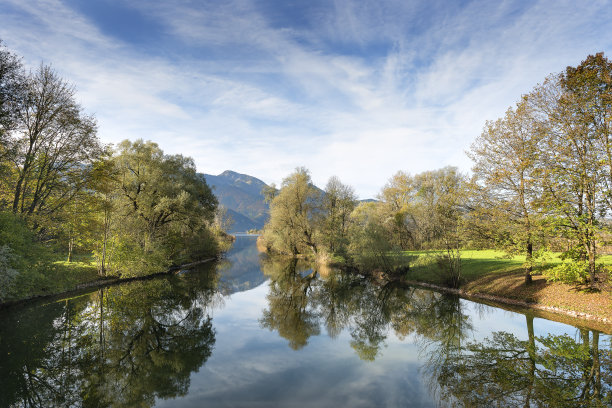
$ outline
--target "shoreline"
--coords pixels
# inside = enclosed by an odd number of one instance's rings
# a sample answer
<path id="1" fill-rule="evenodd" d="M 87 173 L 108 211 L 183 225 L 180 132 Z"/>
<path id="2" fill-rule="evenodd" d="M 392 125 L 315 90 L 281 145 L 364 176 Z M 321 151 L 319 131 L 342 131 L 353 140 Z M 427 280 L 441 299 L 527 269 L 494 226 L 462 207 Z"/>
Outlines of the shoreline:
<path id="1" fill-rule="evenodd" d="M 607 318 L 573 310 L 564 309 L 533 302 L 528 302 L 500 296 L 479 292 L 475 292 L 464 289 L 457 289 L 435 284 L 424 282 L 402 279 L 402 282 L 410 286 L 425 288 L 441 292 L 455 294 L 469 300 L 477 301 L 485 303 L 489 302 L 504 308 L 503 306 L 536 312 L 541 312 L 547 316 L 542 317 L 549 320 L 560 321 L 556 317 L 572 320 L 574 325 L 581 326 L 575 322 L 596 323 L 594 328 L 607 334 L 612 334 L 612 319 Z M 592 323 L 588 327 L 592 328 Z M 565 321 L 560 322 L 565 323 Z"/>
<path id="2" fill-rule="evenodd" d="M 177 273 L 184 269 L 193 267 L 202 264 L 220 259 L 220 257 L 213 257 L 205 259 L 169 268 L 168 270 L 147 275 L 122 278 L 112 278 L 105 279 L 103 278 L 88 282 L 79 284 L 74 288 L 69 290 L 24 298 L 0 303 L 0 311 L 24 305 L 41 300 L 72 295 L 76 295 L 82 292 L 85 293 L 90 289 L 111 286 L 133 281 L 143 281 L 170 274 Z"/>

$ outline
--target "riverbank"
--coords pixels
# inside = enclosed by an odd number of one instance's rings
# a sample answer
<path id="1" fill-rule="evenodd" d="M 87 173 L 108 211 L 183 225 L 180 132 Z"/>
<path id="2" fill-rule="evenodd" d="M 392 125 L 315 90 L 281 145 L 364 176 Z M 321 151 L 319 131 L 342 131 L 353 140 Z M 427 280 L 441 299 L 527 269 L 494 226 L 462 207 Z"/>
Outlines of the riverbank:
<path id="1" fill-rule="evenodd" d="M 584 321 L 586 326 L 607 333 L 612 333 L 612 293 L 607 289 L 597 292 L 593 292 L 586 289 L 557 282 L 548 282 L 544 276 L 537 273 L 533 275 L 531 284 L 525 284 L 523 265 L 525 258 L 520 256 L 508 257 L 502 251 L 488 250 L 466 250 L 461 253 L 462 267 L 462 284 L 457 290 L 444 285 L 444 276 L 440 273 L 435 260 L 435 251 L 405 251 L 402 255 L 406 264 L 410 265 L 409 271 L 402 273 L 400 280 L 412 286 L 418 286 L 459 295 L 474 300 L 486 302 L 494 302 L 497 306 L 526 309 L 545 315 L 547 319 L 560 321 L 579 326 L 580 321 Z M 328 258 L 318 260 L 316 269 L 323 275 L 329 274 L 329 268 L 347 268 L 343 263 L 335 263 Z M 559 264 L 562 260 L 557 256 L 552 256 L 537 267 L 536 272 Z M 260 252 L 269 253 L 269 250 L 259 238 L 256 245 Z M 599 259 L 602 263 L 612 265 L 612 256 L 606 256 Z M 399 278 L 395 275 L 387 278 L 394 280 Z M 386 279 L 379 273 L 377 279 Z"/>
<path id="2" fill-rule="evenodd" d="M 121 277 L 113 276 L 101 277 L 97 274 L 95 266 L 86 262 L 57 262 L 60 268 L 68 278 L 59 283 L 56 287 L 62 289 L 49 290 L 45 293 L 37 293 L 32 296 L 0 302 L 0 310 L 14 306 L 25 304 L 29 302 L 50 298 L 70 296 L 94 288 L 105 287 L 133 281 L 142 281 L 165 275 L 176 273 L 182 270 L 191 268 L 198 265 L 219 259 L 219 256 L 204 259 L 177 266 L 174 266 L 164 271 L 140 276 Z M 67 286 L 67 282 L 78 282 L 71 285 L 73 286 Z"/>
<path id="3" fill-rule="evenodd" d="M 533 281 L 530 285 L 525 283 L 522 265 L 525 260 L 520 257 L 506 258 L 501 251 L 463 251 L 462 256 L 462 274 L 463 282 L 458 289 L 452 289 L 442 285 L 442 278 L 432 260 L 431 253 L 423 252 L 407 252 L 406 255 L 413 258 L 410 271 L 406 273 L 405 278 L 408 283 L 454 293 L 470 298 L 485 300 L 567 316 L 571 318 L 584 319 L 604 325 L 606 332 L 612 332 L 612 294 L 608 287 L 596 292 L 579 287 L 556 282 L 548 282 L 543 275 L 536 274 L 532 276 Z M 559 258 L 553 258 L 538 267 L 538 269 L 548 268 L 560 262 Z M 601 260 L 605 263 L 611 263 L 608 256 Z"/>

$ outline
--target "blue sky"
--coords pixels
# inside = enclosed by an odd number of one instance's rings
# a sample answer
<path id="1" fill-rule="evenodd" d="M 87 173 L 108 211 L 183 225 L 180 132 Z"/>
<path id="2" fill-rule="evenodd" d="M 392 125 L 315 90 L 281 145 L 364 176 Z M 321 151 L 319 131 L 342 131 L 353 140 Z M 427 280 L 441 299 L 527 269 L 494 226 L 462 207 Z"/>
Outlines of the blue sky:
<path id="1" fill-rule="evenodd" d="M 77 97 L 87 111 L 97 116 L 101 140 L 111 143 L 140 138 L 156 141 L 168 153 L 181 153 L 193 157 L 200 172 L 216 174 L 230 168 L 277 184 L 298 165 L 310 168 L 315 183 L 323 187 L 332 174 L 354 187 L 361 198 L 374 197 L 397 170 L 415 173 L 452 164 L 467 172 L 471 163 L 464 154 L 487 120 L 494 120 L 548 75 L 578 64 L 590 53 L 612 51 L 612 2 L 599 0 L 489 1 L 375 1 L 313 0 L 309 1 L 81 0 L 0 0 L 0 38 L 32 68 L 47 62 L 78 88 Z"/>

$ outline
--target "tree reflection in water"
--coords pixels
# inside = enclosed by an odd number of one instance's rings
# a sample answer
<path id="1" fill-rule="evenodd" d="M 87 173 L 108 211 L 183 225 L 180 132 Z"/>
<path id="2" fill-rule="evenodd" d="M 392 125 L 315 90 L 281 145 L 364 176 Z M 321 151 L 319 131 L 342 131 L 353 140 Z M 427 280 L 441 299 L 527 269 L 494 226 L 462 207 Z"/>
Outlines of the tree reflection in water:
<path id="1" fill-rule="evenodd" d="M 272 277 L 270 284 L 270 290 L 267 298 L 269 307 L 264 312 L 260 322 L 263 327 L 278 331 L 280 335 L 288 340 L 291 348 L 296 350 L 305 346 L 310 336 L 319 334 L 319 323 L 316 314 L 308 306 L 309 293 L 316 276 L 312 273 L 306 276 L 299 273 L 304 271 L 297 268 L 297 259 L 292 259 L 287 262 L 262 261 L 262 269 L 265 274 Z"/>
<path id="2" fill-rule="evenodd" d="M 600 407 L 612 405 L 612 377 L 610 348 L 602 348 L 599 342 L 599 332 L 580 329 L 577 338 L 567 335 L 548 335 L 544 337 L 533 336 L 533 318 L 527 315 L 528 340 L 521 340 L 509 332 L 497 332 L 482 342 L 471 342 L 430 371 L 440 385 L 440 398 L 446 402 L 460 402 L 463 406 L 502 407 L 516 406 L 533 407 Z"/>
<path id="3" fill-rule="evenodd" d="M 189 282 L 193 279 L 211 279 L 207 274 L 185 278 L 161 279 L 131 283 L 100 290 L 90 295 L 44 307 L 46 313 L 41 315 L 40 308 L 33 309 L 32 315 L 24 314 L 0 331 L 0 351 L 15 349 L 15 344 L 22 344 L 25 349 L 1 364 L 0 378 L 6 391 L 0 398 L 0 406 L 96 406 L 152 406 L 156 398 L 170 398 L 186 394 L 189 388 L 190 374 L 200 368 L 210 356 L 215 342 L 215 334 L 206 309 L 216 296 L 212 284 Z"/>
<path id="4" fill-rule="evenodd" d="M 315 271 L 294 259 L 265 258 L 261 260 L 263 272 L 271 278 L 268 305 L 260 322 L 263 327 L 274 330 L 288 340 L 291 348 L 298 349 L 305 346 L 311 336 L 320 334 L 320 326 L 325 327 L 330 337 L 336 337 L 345 329 L 351 334 L 351 346 L 362 360 L 373 361 L 380 355 L 388 335 L 392 332 L 401 339 L 413 335 L 425 360 L 421 371 L 442 406 L 489 407 L 553 407 L 612 406 L 612 358 L 609 344 L 599 345 L 599 332 L 580 329 L 576 338 L 566 335 L 535 336 L 533 316 L 526 315 L 527 339 L 523 340 L 508 332 L 494 332 L 491 337 L 479 342 L 469 341 L 473 336 L 473 326 L 458 297 L 407 287 L 399 283 L 373 281 L 357 275 L 338 273 L 327 274 L 324 279 L 318 279 Z"/>
<path id="5" fill-rule="evenodd" d="M 279 333 L 294 350 L 305 347 L 311 338 L 325 331 L 332 339 L 348 332 L 350 345 L 362 360 L 374 361 L 380 358 L 391 335 L 417 346 L 421 363 L 420 372 L 440 406 L 499 407 L 541 407 L 610 406 L 612 395 L 612 365 L 608 335 L 602 341 L 598 332 L 578 329 L 576 336 L 560 335 L 537 336 L 533 317 L 526 315 L 524 339 L 508 332 L 495 332 L 483 340 L 474 341 L 476 331 L 469 313 L 470 303 L 453 296 L 406 287 L 399 283 L 371 280 L 358 275 L 329 272 L 322 277 L 309 266 L 297 260 L 262 259 L 262 270 L 270 278 L 266 309 L 259 321 L 261 326 Z M 78 406 L 95 407 L 118 406 L 152 406 L 157 399 L 173 398 L 188 394 L 190 378 L 210 357 L 216 339 L 209 311 L 223 301 L 218 288 L 218 275 L 204 272 L 132 283 L 105 289 L 77 298 L 3 314 L 0 329 L 0 357 L 0 377 L 1 381 L 0 406 Z M 252 287 L 249 280 L 238 274 L 231 274 L 231 288 Z M 247 276 L 256 276 L 254 269 L 244 267 Z M 235 353 L 241 358 L 248 359 L 250 355 Z"/>

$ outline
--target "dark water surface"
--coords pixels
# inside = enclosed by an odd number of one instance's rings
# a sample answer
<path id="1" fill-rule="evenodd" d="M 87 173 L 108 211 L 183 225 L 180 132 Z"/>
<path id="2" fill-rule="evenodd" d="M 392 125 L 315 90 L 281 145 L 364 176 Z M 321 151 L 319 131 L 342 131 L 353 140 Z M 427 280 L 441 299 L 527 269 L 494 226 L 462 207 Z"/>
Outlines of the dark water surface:
<path id="1" fill-rule="evenodd" d="M 266 259 L 257 253 L 254 237 L 239 237 L 225 261 L 173 276 L 99 289 L 74 298 L 10 309 L 0 313 L 0 406 L 174 407 L 231 406 L 350 407 L 521 406 L 610 406 L 612 391 L 610 336 L 429 291 L 374 283 L 360 277 L 331 272 L 316 273 L 297 262 Z"/>

